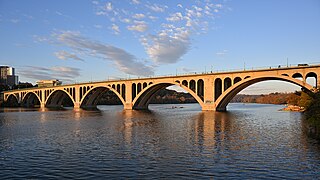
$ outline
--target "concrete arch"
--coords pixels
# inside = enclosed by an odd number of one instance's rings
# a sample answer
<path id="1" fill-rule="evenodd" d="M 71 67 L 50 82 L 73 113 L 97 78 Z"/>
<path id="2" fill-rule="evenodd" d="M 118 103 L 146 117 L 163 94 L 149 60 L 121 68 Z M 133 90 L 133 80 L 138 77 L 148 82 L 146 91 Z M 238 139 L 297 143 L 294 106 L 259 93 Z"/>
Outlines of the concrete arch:
<path id="1" fill-rule="evenodd" d="M 148 104 L 149 106 L 150 101 L 155 94 L 160 90 L 172 85 L 177 85 L 179 86 L 189 93 L 191 93 L 190 94 L 200 105 L 202 107 L 204 103 L 203 102 L 199 96 L 197 94 L 187 87 L 178 83 L 174 82 L 169 82 L 171 83 L 161 83 L 153 84 L 149 86 L 140 92 L 133 101 L 132 103 L 133 105 L 133 109 L 148 109 Z"/>
<path id="2" fill-rule="evenodd" d="M 53 107 L 58 108 L 56 107 L 61 107 L 61 105 L 63 101 L 66 97 L 69 97 L 71 100 L 73 104 L 74 105 L 75 105 L 75 101 L 74 99 L 69 92 L 63 89 L 58 89 L 56 90 L 55 90 L 50 93 L 45 101 L 45 107 Z"/>
<path id="3" fill-rule="evenodd" d="M 5 102 L 5 106 L 13 107 L 12 106 L 14 107 L 19 105 L 19 101 L 17 96 L 15 94 L 11 94 L 6 98 Z"/>
<path id="4" fill-rule="evenodd" d="M 41 101 L 40 97 L 37 94 L 37 93 L 30 91 L 31 92 L 27 92 L 21 99 L 21 105 L 26 107 L 30 107 L 35 105 L 34 102 L 36 99 L 39 103 L 40 106 Z M 33 99 L 29 99 L 32 97 L 34 97 Z"/>
<path id="5" fill-rule="evenodd" d="M 120 93 L 118 93 L 115 89 L 111 88 L 108 86 L 97 86 L 90 89 L 90 90 L 85 93 L 80 101 L 80 107 L 89 108 L 96 107 L 99 97 L 105 92 L 110 90 L 111 91 L 118 97 L 123 105 L 125 104 L 125 100 L 123 98 Z M 89 97 L 89 98 L 85 104 L 84 103 L 84 102 L 86 99 L 91 93 L 93 94 Z"/>
<path id="6" fill-rule="evenodd" d="M 241 77 L 235 77 L 233 83 L 234 84 L 235 84 L 241 81 L 242 80 Z"/>
<path id="7" fill-rule="evenodd" d="M 317 78 L 317 74 L 314 72 L 308 72 L 306 75 L 305 79 L 309 77 L 312 77 Z"/>
<path id="8" fill-rule="evenodd" d="M 225 78 L 224 79 L 224 87 L 223 91 L 225 91 L 232 86 L 232 82 L 231 78 L 227 77 Z"/>
<path id="9" fill-rule="evenodd" d="M 303 78 L 303 75 L 300 73 L 294 73 L 292 76 L 292 78 Z"/>
<path id="10" fill-rule="evenodd" d="M 259 82 L 270 80 L 279 80 L 289 82 L 297 85 L 308 91 L 312 92 L 313 88 L 312 86 L 300 80 L 293 78 L 285 76 L 280 76 L 262 76 L 258 77 L 250 78 L 245 79 L 239 83 L 236 84 L 232 86 L 226 91 L 222 93 L 220 97 L 216 100 L 215 105 L 217 111 L 225 111 L 228 104 L 236 94 L 237 94 L 242 90 L 248 87 L 249 86 Z"/>

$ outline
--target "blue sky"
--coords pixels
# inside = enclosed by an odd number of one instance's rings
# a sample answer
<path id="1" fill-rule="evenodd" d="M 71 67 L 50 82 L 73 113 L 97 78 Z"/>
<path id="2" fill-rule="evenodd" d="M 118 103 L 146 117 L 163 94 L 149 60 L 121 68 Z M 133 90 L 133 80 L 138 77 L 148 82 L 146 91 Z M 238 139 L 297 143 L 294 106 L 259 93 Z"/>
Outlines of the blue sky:
<path id="1" fill-rule="evenodd" d="M 117 78 L 138 77 L 182 73 L 238 69 L 256 67 L 266 67 L 273 66 L 291 64 L 320 62 L 320 0 L 270 0 L 266 1 L 246 0 L 241 1 L 233 0 L 176 1 L 110 0 L 102 1 L 50 0 L 0 0 L 0 31 L 1 43 L 0 64 L 14 66 L 21 81 L 35 82 L 40 79 L 60 79 L 66 83 L 103 80 Z M 273 82 L 259 84 L 250 88 L 246 92 L 265 93 L 275 91 L 290 91 L 298 88 L 285 83 Z"/>

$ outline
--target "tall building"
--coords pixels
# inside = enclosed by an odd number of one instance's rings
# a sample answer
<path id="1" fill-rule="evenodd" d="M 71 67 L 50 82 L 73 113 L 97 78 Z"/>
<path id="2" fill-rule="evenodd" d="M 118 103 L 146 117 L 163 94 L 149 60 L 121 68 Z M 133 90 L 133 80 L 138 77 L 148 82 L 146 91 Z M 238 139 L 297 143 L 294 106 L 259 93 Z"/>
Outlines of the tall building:
<path id="1" fill-rule="evenodd" d="M 7 85 L 11 87 L 18 84 L 18 76 L 15 75 L 15 69 L 13 67 L 5 66 L 0 66 L 0 84 L 2 84 Z"/>

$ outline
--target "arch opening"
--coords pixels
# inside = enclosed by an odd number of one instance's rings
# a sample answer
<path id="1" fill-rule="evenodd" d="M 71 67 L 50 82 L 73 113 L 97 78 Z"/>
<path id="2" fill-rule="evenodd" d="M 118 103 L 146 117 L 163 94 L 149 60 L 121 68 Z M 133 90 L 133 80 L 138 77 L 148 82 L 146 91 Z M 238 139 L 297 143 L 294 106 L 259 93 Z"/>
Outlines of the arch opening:
<path id="1" fill-rule="evenodd" d="M 302 80 L 303 76 L 299 73 L 296 73 L 292 75 L 292 78 L 296 78 L 297 79 L 301 78 Z"/>
<path id="2" fill-rule="evenodd" d="M 22 101 L 21 104 L 22 107 L 26 107 L 31 108 L 29 107 L 33 108 L 37 108 L 40 107 L 40 101 L 38 97 L 35 93 L 31 92 L 28 93 L 24 96 Z"/>
<path id="3" fill-rule="evenodd" d="M 145 81 L 143 84 L 143 89 L 147 87 L 147 83 Z"/>
<path id="4" fill-rule="evenodd" d="M 288 82 L 288 84 L 293 84 L 298 86 L 301 87 L 302 90 L 308 93 L 312 93 L 312 86 L 304 84 L 304 83 L 300 81 L 289 77 L 289 78 L 282 76 L 276 76 L 272 77 L 259 77 L 254 79 L 250 79 L 246 80 L 241 83 L 239 83 L 231 88 L 225 92 L 224 92 L 223 96 L 219 97 L 216 102 L 216 110 L 219 111 L 226 111 L 226 108 L 230 101 L 240 92 L 250 86 L 260 82 L 268 81 L 272 80 L 276 80 L 284 82 Z"/>
<path id="5" fill-rule="evenodd" d="M 200 98 L 203 102 L 204 96 L 204 81 L 201 79 L 200 78 L 197 82 L 197 94 Z"/>
<path id="6" fill-rule="evenodd" d="M 224 79 L 224 91 L 226 91 L 230 86 L 231 88 L 232 83 L 231 79 L 228 77 Z"/>
<path id="7" fill-rule="evenodd" d="M 74 103 L 70 95 L 66 92 L 62 90 L 57 90 L 53 92 L 49 95 L 49 96 L 46 102 L 45 107 L 50 108 L 58 108 L 73 107 L 74 105 Z"/>
<path id="8" fill-rule="evenodd" d="M 196 84 L 195 80 L 191 80 L 189 84 L 189 88 L 194 92 L 196 92 Z"/>
<path id="9" fill-rule="evenodd" d="M 136 96 L 137 95 L 136 90 L 136 85 L 134 82 L 132 85 L 132 98 L 133 100 Z"/>
<path id="10" fill-rule="evenodd" d="M 126 88 L 125 84 L 123 84 L 121 85 L 121 89 L 122 93 L 121 91 L 122 98 L 124 99 L 125 102 L 126 98 Z"/>
<path id="11" fill-rule="evenodd" d="M 183 79 L 182 84 L 183 85 L 186 87 L 188 87 L 188 83 L 185 79 L 184 81 Z"/>
<path id="12" fill-rule="evenodd" d="M 187 87 L 172 83 L 161 83 L 157 84 L 154 84 L 151 86 L 142 91 L 142 92 L 137 99 L 134 99 L 133 104 L 133 109 L 144 109 L 144 110 L 148 109 L 149 104 L 174 104 L 193 103 L 197 103 L 197 102 L 201 105 L 202 101 L 200 97 Z M 175 107 L 177 106 L 173 106 L 171 107 Z"/>
<path id="13" fill-rule="evenodd" d="M 137 86 L 137 93 L 138 95 L 141 91 L 142 90 L 141 83 L 138 83 Z"/>
<path id="14" fill-rule="evenodd" d="M 84 109 L 99 109 L 98 105 L 122 105 L 123 103 L 119 96 L 121 95 L 119 93 L 117 96 L 116 92 L 118 91 L 114 91 L 107 87 L 95 87 L 97 88 L 92 88 L 85 96 L 81 101 L 80 107 Z"/>
<path id="15" fill-rule="evenodd" d="M 216 78 L 218 79 L 215 79 L 214 88 L 215 102 L 217 100 L 222 93 L 222 80 L 220 78 Z"/>
<path id="16" fill-rule="evenodd" d="M 318 81 L 317 76 L 317 74 L 313 72 L 309 72 L 306 76 L 306 82 L 312 86 L 316 88 L 317 88 Z"/>
<path id="17" fill-rule="evenodd" d="M 18 107 L 19 106 L 18 99 L 13 94 L 9 95 L 9 96 L 6 101 L 4 105 L 7 107 Z"/>
<path id="18" fill-rule="evenodd" d="M 234 84 L 235 84 L 241 81 L 242 79 L 240 77 L 236 77 L 235 79 L 234 77 Z"/>

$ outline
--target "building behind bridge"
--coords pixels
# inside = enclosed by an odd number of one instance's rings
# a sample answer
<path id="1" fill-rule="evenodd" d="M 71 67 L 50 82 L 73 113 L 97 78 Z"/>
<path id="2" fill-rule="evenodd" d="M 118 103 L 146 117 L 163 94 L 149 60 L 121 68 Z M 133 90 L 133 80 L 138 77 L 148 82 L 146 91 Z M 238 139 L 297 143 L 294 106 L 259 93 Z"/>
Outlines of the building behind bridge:
<path id="1" fill-rule="evenodd" d="M 11 88 L 15 85 L 19 84 L 18 83 L 18 76 L 15 75 L 15 68 L 7 66 L 0 66 L 0 84 L 3 85 L 9 86 Z"/>
<path id="2" fill-rule="evenodd" d="M 62 84 L 62 82 L 56 79 L 57 80 L 41 80 L 37 81 L 38 88 L 39 87 L 48 87 L 57 86 Z"/>

